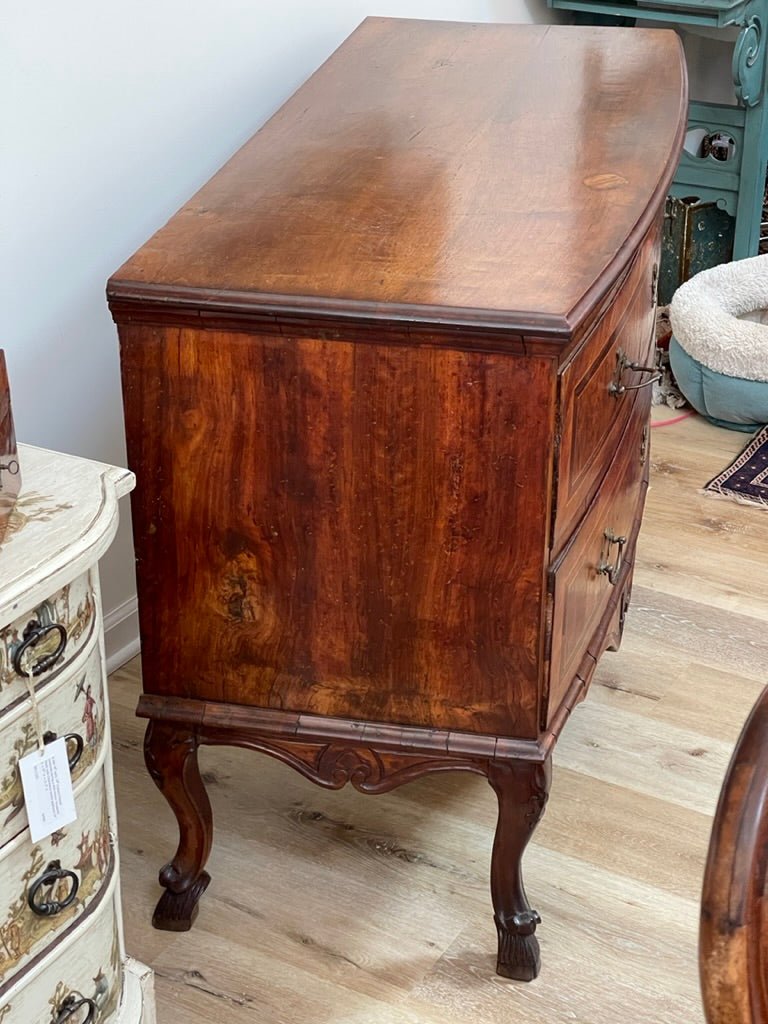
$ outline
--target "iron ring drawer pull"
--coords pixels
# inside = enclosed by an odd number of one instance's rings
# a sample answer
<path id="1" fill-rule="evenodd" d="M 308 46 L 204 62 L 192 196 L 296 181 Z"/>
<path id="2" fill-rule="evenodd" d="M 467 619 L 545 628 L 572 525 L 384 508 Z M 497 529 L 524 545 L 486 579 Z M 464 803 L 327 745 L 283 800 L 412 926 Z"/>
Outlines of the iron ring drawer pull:
<path id="1" fill-rule="evenodd" d="M 31 673 L 24 669 L 23 662 L 25 655 L 39 644 L 44 637 L 53 632 L 59 633 L 59 641 L 55 650 L 43 656 L 32 666 L 31 671 L 32 676 L 38 676 L 53 666 L 64 652 L 68 638 L 66 629 L 62 624 L 54 623 L 43 625 L 37 620 L 31 620 L 23 632 L 23 641 L 13 655 L 13 668 L 19 676 L 25 677 Z"/>
<path id="2" fill-rule="evenodd" d="M 77 1022 L 77 1024 L 90 1024 L 95 1020 L 95 1016 L 97 1009 L 96 1003 L 92 999 L 73 994 L 71 994 L 64 999 L 57 1011 L 53 1011 L 56 1015 L 52 1018 L 52 1024 L 65 1024 L 65 1022 L 71 1021 L 74 1016 L 82 1007 L 87 1007 L 88 1011 L 87 1015 Z"/>
<path id="3" fill-rule="evenodd" d="M 617 353 L 617 364 L 615 376 L 608 388 L 609 393 L 614 397 L 618 397 L 628 391 L 637 390 L 647 387 L 661 380 L 663 375 L 657 366 L 644 366 L 630 360 L 620 348 Z M 625 371 L 630 371 L 650 374 L 649 378 L 637 384 L 631 385 L 624 384 L 622 380 Z"/>
<path id="4" fill-rule="evenodd" d="M 43 873 L 32 885 L 29 891 L 27 900 L 29 908 L 39 917 L 53 917 L 71 905 L 75 900 L 79 887 L 79 879 L 73 871 L 61 868 L 60 861 L 51 861 Z M 71 888 L 64 900 L 55 900 L 36 902 L 36 898 L 41 889 L 49 887 L 63 879 L 71 880 Z"/>
<path id="5" fill-rule="evenodd" d="M 84 749 L 84 740 L 78 733 L 69 733 L 64 736 L 65 742 L 69 748 L 70 743 L 74 743 L 75 747 L 74 752 L 70 754 L 68 748 L 68 763 L 70 772 L 74 770 L 80 759 Z M 43 741 L 46 745 L 58 739 L 58 735 L 54 732 L 49 731 L 43 734 Z"/>
<path id="6" fill-rule="evenodd" d="M 607 529 L 604 533 L 604 537 L 608 542 L 609 549 L 614 544 L 618 545 L 618 550 L 615 563 L 611 564 L 602 559 L 597 568 L 598 575 L 606 575 L 611 585 L 616 585 L 618 579 L 622 568 L 624 547 L 627 541 L 626 536 L 616 536 L 611 529 Z"/>

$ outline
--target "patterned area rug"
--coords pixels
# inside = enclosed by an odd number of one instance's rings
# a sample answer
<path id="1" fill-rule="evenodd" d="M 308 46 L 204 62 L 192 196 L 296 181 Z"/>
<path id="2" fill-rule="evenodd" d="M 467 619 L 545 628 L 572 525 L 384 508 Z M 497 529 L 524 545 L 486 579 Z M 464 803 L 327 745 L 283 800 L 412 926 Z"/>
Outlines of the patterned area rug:
<path id="1" fill-rule="evenodd" d="M 747 504 L 754 504 L 768 509 L 768 426 L 760 429 L 729 467 L 705 485 L 704 491 Z"/>

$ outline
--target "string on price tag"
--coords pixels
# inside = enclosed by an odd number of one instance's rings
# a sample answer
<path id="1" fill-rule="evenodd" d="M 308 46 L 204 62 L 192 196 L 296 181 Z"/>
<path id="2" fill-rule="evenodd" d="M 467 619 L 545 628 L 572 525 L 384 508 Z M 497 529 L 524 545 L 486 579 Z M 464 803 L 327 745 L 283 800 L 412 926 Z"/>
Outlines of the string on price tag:
<path id="1" fill-rule="evenodd" d="M 62 827 L 74 821 L 77 817 L 65 737 L 61 737 L 46 744 L 38 700 L 31 671 L 27 671 L 26 680 L 37 739 L 38 749 L 21 758 L 18 763 L 32 842 L 38 842 Z"/>
<path id="2" fill-rule="evenodd" d="M 28 692 L 30 697 L 38 746 L 40 750 L 44 750 L 45 742 L 39 706 L 36 692 L 34 684 L 34 677 L 31 670 L 28 668 L 25 676 Z"/>

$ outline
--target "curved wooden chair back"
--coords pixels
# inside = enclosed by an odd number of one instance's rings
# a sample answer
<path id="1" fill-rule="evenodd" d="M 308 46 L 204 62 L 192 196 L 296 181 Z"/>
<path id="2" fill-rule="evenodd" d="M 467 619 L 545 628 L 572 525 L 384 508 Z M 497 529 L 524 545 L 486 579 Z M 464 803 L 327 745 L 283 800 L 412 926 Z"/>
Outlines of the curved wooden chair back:
<path id="1" fill-rule="evenodd" d="M 768 691 L 766 687 L 752 710 L 739 738 L 723 785 L 712 831 L 703 887 L 700 930 L 700 976 L 707 1024 L 768 1024 Z"/>

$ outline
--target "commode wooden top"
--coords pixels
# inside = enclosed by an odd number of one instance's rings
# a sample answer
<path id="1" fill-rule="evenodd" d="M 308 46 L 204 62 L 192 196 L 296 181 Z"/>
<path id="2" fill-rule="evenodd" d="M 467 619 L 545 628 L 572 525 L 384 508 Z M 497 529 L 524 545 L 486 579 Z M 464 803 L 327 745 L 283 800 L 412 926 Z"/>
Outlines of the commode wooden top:
<path id="1" fill-rule="evenodd" d="M 625 267 L 655 215 L 676 167 L 686 103 L 685 67 L 676 34 L 663 30 L 446 23 L 369 18 L 229 163 L 111 279 L 108 293 L 120 320 L 130 319 L 130 307 L 180 308 L 236 312 L 263 319 L 272 315 L 453 324 L 570 340 Z"/>

